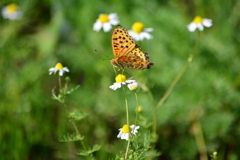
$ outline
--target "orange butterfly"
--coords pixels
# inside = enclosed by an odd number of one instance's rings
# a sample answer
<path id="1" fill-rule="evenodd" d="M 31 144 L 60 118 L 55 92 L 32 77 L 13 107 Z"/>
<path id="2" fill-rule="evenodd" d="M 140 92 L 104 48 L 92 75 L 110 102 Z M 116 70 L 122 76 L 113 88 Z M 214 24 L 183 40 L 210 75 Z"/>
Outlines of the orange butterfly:
<path id="1" fill-rule="evenodd" d="M 141 51 L 141 47 L 137 45 L 133 39 L 128 33 L 126 29 L 120 25 L 117 25 L 114 30 L 112 36 L 112 46 L 115 59 L 110 60 L 111 64 L 115 67 L 122 69 L 127 68 L 129 68 L 137 70 L 150 69 L 150 67 L 155 63 L 149 62 L 149 58 L 148 53 L 143 52 Z"/>

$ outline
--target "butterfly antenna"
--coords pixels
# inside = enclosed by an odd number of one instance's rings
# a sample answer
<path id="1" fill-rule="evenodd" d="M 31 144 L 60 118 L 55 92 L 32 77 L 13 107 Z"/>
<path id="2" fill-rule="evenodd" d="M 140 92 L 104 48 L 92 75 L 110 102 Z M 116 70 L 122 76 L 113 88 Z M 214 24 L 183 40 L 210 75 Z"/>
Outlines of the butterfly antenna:
<path id="1" fill-rule="evenodd" d="M 105 60 L 110 60 L 111 58 L 106 55 L 102 53 L 97 50 L 94 51 L 105 56 L 106 57 L 110 59 L 102 59 Z"/>

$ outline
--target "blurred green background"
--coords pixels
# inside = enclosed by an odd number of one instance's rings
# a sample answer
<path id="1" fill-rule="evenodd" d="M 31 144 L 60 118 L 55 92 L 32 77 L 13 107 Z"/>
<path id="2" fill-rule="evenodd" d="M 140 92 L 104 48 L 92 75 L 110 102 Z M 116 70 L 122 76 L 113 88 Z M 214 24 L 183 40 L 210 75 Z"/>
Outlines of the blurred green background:
<path id="1" fill-rule="evenodd" d="M 108 88 L 114 81 L 115 75 L 108 59 L 94 50 L 96 50 L 112 58 L 111 37 L 111 31 L 107 33 L 93 31 L 93 25 L 101 13 L 118 13 L 120 24 L 129 30 L 134 22 L 143 22 L 146 28 L 154 28 L 152 40 L 145 40 L 140 43 L 143 51 L 149 53 L 150 60 L 156 64 L 149 70 L 143 71 L 156 102 L 161 98 L 173 80 L 187 62 L 188 55 L 192 52 L 198 32 L 190 33 L 186 27 L 196 15 L 213 20 L 213 26 L 205 29 L 202 33 L 197 54 L 191 66 L 178 83 L 167 100 L 158 111 L 157 133 L 159 137 L 154 149 L 162 154 L 156 159 L 169 160 L 185 160 L 199 159 L 199 154 L 195 138 L 192 130 L 195 118 L 201 123 L 208 155 L 217 150 L 219 159 L 232 160 L 240 159 L 240 46 L 240 1 L 234 0 L 195 0 L 191 1 L 157 0 L 108 0 L 104 1 L 92 0 L 21 0 L 15 1 L 1 0 L 0 4 L 1 8 L 10 3 L 17 3 L 23 13 L 22 20 L 11 21 L 0 18 L 0 119 L 0 159 L 30 160 L 35 159 L 83 159 L 75 155 L 82 147 L 77 143 L 60 143 L 58 139 L 60 135 L 74 132 L 63 106 L 51 98 L 51 89 L 58 86 L 57 74 L 49 76 L 48 70 L 59 62 L 70 69 L 70 73 L 65 74 L 71 78 L 70 86 L 74 88 L 78 83 L 81 87 L 69 96 L 68 103 L 71 109 L 77 109 L 82 112 L 86 112 L 90 115 L 77 124 L 88 147 L 97 144 L 102 145 L 101 149 L 93 155 L 97 159 L 112 159 L 121 151 L 125 150 L 126 142 L 116 138 L 119 128 L 125 124 L 125 110 L 124 97 L 121 90 L 114 91 Z M 143 108 L 143 115 L 149 124 L 152 120 L 152 109 L 151 102 L 146 92 L 138 89 L 139 103 Z M 127 93 L 130 106 L 130 120 L 134 119 L 135 100 L 133 94 Z M 137 78 L 143 72 L 130 70 Z M 143 127 L 139 129 L 151 131 L 151 127 L 147 128 Z"/>

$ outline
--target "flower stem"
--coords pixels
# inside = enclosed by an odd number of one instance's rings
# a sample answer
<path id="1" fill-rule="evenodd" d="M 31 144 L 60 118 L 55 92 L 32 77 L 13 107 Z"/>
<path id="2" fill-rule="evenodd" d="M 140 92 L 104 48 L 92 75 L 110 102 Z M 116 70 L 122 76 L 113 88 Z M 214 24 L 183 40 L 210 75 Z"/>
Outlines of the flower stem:
<path id="1" fill-rule="evenodd" d="M 83 147 L 85 152 L 87 156 L 87 160 L 88 158 L 90 160 L 90 156 L 89 155 L 86 147 L 82 139 L 80 139 L 80 142 Z M 72 124 L 75 130 L 75 132 L 78 134 L 75 136 L 80 136 L 81 135 L 74 121 L 71 121 Z M 63 104 L 67 111 L 67 114 L 69 114 L 69 109 L 67 107 L 66 103 L 63 103 Z"/>
<path id="2" fill-rule="evenodd" d="M 136 111 L 135 109 L 136 113 L 135 124 L 135 127 L 137 125 L 138 117 L 138 96 L 136 92 L 135 92 L 136 106 Z"/>
<path id="3" fill-rule="evenodd" d="M 123 159 L 127 160 L 127 157 L 130 146 L 130 136 L 129 137 L 129 138 L 126 151 L 125 154 L 125 158 Z M 130 133 L 128 134 L 130 135 Z"/>
<path id="4" fill-rule="evenodd" d="M 196 40 L 194 48 L 192 53 L 188 59 L 188 62 L 187 63 L 176 77 L 173 81 L 164 95 L 158 102 L 156 106 L 155 107 L 154 111 L 156 112 L 157 110 L 163 103 L 168 97 L 173 89 L 177 83 L 181 78 L 186 71 L 188 69 L 192 62 L 196 54 L 197 49 L 200 38 L 200 32 L 198 32 L 198 36 Z M 153 134 L 156 134 L 156 119 L 154 119 L 153 128 Z M 154 113 L 154 117 L 156 116 L 155 114 L 157 113 Z"/>
<path id="5" fill-rule="evenodd" d="M 66 82 L 63 92 L 62 91 L 61 76 L 59 76 L 59 86 L 60 90 L 63 94 L 64 98 L 65 99 L 66 94 L 67 90 L 67 82 Z M 80 139 L 80 142 L 83 147 L 85 152 L 87 156 L 87 160 L 88 159 L 90 160 L 90 156 L 89 155 L 86 147 L 82 139 Z M 80 136 L 80 133 L 74 121 L 71 121 L 72 124 L 75 130 L 75 132 L 78 134 L 75 136 Z M 66 109 L 68 115 L 69 115 L 69 111 L 70 112 L 66 104 L 66 101 L 65 100 L 63 102 L 62 102 L 64 106 Z"/>
<path id="6" fill-rule="evenodd" d="M 206 145 L 205 146 L 204 137 L 202 131 L 201 122 L 200 124 L 199 120 L 196 120 L 193 125 L 193 130 L 197 145 L 200 156 L 200 160 L 208 160 Z"/>
<path id="7" fill-rule="evenodd" d="M 126 115 L 127 125 L 129 128 L 129 119 L 128 106 L 128 102 L 126 96 L 125 88 L 123 86 L 125 100 L 126 110 Z M 129 133 L 129 137 L 127 138 L 129 138 L 126 150 L 125 155 L 125 159 L 127 159 L 127 157 L 130 145 L 130 139 L 131 141 L 130 135 L 130 131 Z"/>
<path id="8" fill-rule="evenodd" d="M 176 77 L 173 81 L 168 89 L 164 95 L 159 101 L 156 106 L 157 110 L 159 108 L 169 95 L 176 84 L 180 79 L 188 68 L 192 62 L 196 54 L 197 49 L 200 37 L 200 32 L 198 32 L 198 37 L 197 37 L 194 49 L 192 53 L 188 59 L 188 62 L 181 71 Z"/>
<path id="9" fill-rule="evenodd" d="M 126 117 L 128 127 L 129 125 L 129 119 L 128 106 L 128 102 L 126 97 L 126 93 L 124 88 L 123 86 L 125 100 L 126 110 Z"/>
<path id="10" fill-rule="evenodd" d="M 62 88 L 61 81 L 61 76 L 59 74 L 58 78 L 59 76 L 58 81 L 59 79 L 59 86 L 60 90 L 59 88 L 60 92 Z"/>

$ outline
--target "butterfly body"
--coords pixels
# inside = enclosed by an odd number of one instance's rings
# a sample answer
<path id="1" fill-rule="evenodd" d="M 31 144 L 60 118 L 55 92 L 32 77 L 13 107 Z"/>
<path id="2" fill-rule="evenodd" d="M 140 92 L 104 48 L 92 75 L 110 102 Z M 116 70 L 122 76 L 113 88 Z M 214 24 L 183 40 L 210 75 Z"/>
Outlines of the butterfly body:
<path id="1" fill-rule="evenodd" d="M 130 35 L 128 33 L 126 29 L 120 25 L 119 25 L 115 27 L 115 28 L 112 35 L 112 45 L 114 56 L 115 58 L 111 60 L 110 61 L 113 66 L 122 69 L 129 68 L 139 70 L 148 69 L 154 64 L 151 62 L 149 62 L 149 57 L 147 53 L 141 51 L 141 47 L 137 45 Z"/>

